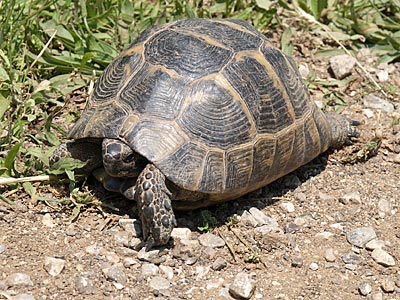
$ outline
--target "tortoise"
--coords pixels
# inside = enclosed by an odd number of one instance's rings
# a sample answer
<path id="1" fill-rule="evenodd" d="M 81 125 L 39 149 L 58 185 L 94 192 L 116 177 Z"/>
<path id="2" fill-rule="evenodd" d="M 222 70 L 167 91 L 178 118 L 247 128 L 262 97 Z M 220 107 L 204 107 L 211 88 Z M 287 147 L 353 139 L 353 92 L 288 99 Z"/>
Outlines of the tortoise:
<path id="1" fill-rule="evenodd" d="M 312 101 L 293 59 L 272 46 L 266 37 L 245 21 L 234 19 L 186 19 L 148 28 L 107 67 L 95 85 L 80 118 L 69 133 L 70 140 L 60 145 L 51 157 L 52 165 L 64 156 L 88 161 L 82 172 L 93 174 L 108 190 L 119 192 L 129 199 L 136 201 L 145 239 L 150 246 L 164 245 L 169 241 L 171 232 L 176 223 L 173 209 L 194 209 L 234 199 L 268 184 L 303 165 L 331 147 L 338 148 L 357 135 L 353 128 L 354 122 L 334 113 L 323 113 Z"/>

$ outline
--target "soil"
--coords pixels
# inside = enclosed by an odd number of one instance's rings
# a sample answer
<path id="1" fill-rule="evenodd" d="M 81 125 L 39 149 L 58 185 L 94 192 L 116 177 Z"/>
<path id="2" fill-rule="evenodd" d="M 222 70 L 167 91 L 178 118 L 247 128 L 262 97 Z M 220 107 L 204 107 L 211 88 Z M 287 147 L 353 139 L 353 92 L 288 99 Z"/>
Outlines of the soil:
<path id="1" fill-rule="evenodd" d="M 250 299 L 400 299 L 400 124 L 400 98 L 385 97 L 373 86 L 358 67 L 354 67 L 347 83 L 342 86 L 311 89 L 312 97 L 321 104 L 328 93 L 340 94 L 347 103 L 343 113 L 362 123 L 357 129 L 360 135 L 353 145 L 323 154 L 308 164 L 261 190 L 234 201 L 208 209 L 209 215 L 215 218 L 216 224 L 207 224 L 212 234 L 226 241 L 223 247 L 200 245 L 198 238 L 204 234 L 197 229 L 207 217 L 199 211 L 177 213 L 178 227 L 191 229 L 190 238 L 176 238 L 152 257 L 142 257 L 138 240 L 122 224 L 121 219 L 133 219 L 137 217 L 131 203 L 117 195 L 104 192 L 98 185 L 89 181 L 89 189 L 96 191 L 92 202 L 97 198 L 108 207 L 94 204 L 83 206 L 77 220 L 72 220 L 78 206 L 47 201 L 34 201 L 20 189 L 4 192 L 17 205 L 10 205 L 0 201 L 0 299 L 231 299 L 228 290 L 238 273 L 243 272 L 253 280 L 249 287 L 255 287 Z M 332 78 L 329 68 L 329 57 L 316 57 L 314 48 L 324 42 L 314 36 L 304 33 L 295 38 L 295 60 L 300 64 L 314 70 L 316 78 L 327 80 Z M 347 238 L 350 231 L 364 227 L 372 227 L 386 252 L 395 260 L 395 266 L 384 266 L 374 259 L 370 250 L 352 245 Z M 400 63 L 376 66 L 376 57 L 366 51 L 357 58 L 381 86 L 400 89 Z M 249 209 L 254 207 L 277 222 L 278 226 L 272 231 L 262 232 L 262 226 L 248 224 L 244 216 Z M 69 197 L 65 186 L 45 185 L 37 185 L 39 195 L 55 199 Z M 363 98 L 372 93 L 395 106 L 392 112 L 366 107 Z M 10 276 L 17 273 L 29 275 L 31 281 L 20 284 L 10 283 Z M 45 257 L 58 258 L 63 265 L 62 271 L 52 271 Z M 389 75 L 388 81 L 379 81 L 378 74 L 381 70 Z M 83 106 L 79 98 L 74 105 Z M 150 275 L 145 268 L 153 269 Z"/>

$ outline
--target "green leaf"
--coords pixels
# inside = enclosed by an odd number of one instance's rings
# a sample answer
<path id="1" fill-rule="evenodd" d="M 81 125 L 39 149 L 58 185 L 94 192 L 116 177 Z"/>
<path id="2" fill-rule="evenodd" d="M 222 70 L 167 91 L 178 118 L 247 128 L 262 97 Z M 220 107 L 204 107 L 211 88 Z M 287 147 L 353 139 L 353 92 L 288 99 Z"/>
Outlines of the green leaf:
<path id="1" fill-rule="evenodd" d="M 73 222 L 77 220 L 80 214 L 82 205 L 78 205 L 73 208 L 71 218 L 71 222 Z"/>
<path id="2" fill-rule="evenodd" d="M 37 199 L 36 188 L 29 182 L 24 182 L 22 185 L 26 193 L 29 194 L 33 201 L 36 201 Z"/>
<path id="3" fill-rule="evenodd" d="M 289 56 L 292 56 L 293 54 L 293 46 L 291 43 L 291 39 L 293 35 L 293 32 L 291 27 L 290 26 L 286 28 L 282 35 L 281 40 L 281 48 L 284 53 Z"/>
<path id="4" fill-rule="evenodd" d="M 70 173 L 68 174 L 67 171 L 70 171 L 75 169 L 79 169 L 85 166 L 87 162 L 83 162 L 80 160 L 72 158 L 62 158 L 51 166 L 49 172 L 51 174 L 58 175 L 62 174 L 67 173 L 67 177 L 69 175 L 73 175 Z"/>
<path id="5" fill-rule="evenodd" d="M 310 0 L 307 2 L 309 2 L 308 4 L 313 15 L 316 19 L 319 19 L 323 10 L 327 8 L 327 0 Z"/>
<path id="6" fill-rule="evenodd" d="M 0 119 L 2 119 L 5 112 L 6 111 L 9 109 L 11 101 L 11 98 L 9 97 L 4 97 L 2 92 L 0 90 Z"/>
<path id="7" fill-rule="evenodd" d="M 11 174 L 10 172 L 12 168 L 13 170 L 15 159 L 16 157 L 19 152 L 22 142 L 15 144 L 8 153 L 6 157 L 4 163 L 4 165 L 7 169 L 10 176 Z"/>

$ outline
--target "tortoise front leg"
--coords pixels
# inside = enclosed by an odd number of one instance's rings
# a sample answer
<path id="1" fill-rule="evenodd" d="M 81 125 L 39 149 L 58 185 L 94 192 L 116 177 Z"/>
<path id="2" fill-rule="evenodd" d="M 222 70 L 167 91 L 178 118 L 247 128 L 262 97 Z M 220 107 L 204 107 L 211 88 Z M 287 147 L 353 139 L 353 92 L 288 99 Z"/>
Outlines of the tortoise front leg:
<path id="1" fill-rule="evenodd" d="M 135 191 L 135 199 L 137 203 L 139 216 L 141 220 L 144 239 L 147 241 L 147 249 L 151 248 L 153 246 L 163 245 L 168 243 L 172 230 L 176 224 L 176 220 L 172 209 L 171 200 L 171 192 L 167 189 L 164 176 L 159 169 L 152 164 L 148 164 L 140 174 L 137 180 Z"/>

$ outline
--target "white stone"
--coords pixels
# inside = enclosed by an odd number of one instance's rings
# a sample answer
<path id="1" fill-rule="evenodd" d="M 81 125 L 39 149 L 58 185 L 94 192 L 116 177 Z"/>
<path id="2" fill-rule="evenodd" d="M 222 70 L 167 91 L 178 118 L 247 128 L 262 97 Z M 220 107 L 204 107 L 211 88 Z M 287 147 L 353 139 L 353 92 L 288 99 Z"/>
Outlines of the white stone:
<path id="1" fill-rule="evenodd" d="M 65 266 L 65 261 L 66 260 L 57 258 L 51 257 L 45 257 L 44 263 L 44 267 L 47 272 L 52 276 L 56 276 L 60 274 L 64 268 Z"/>

